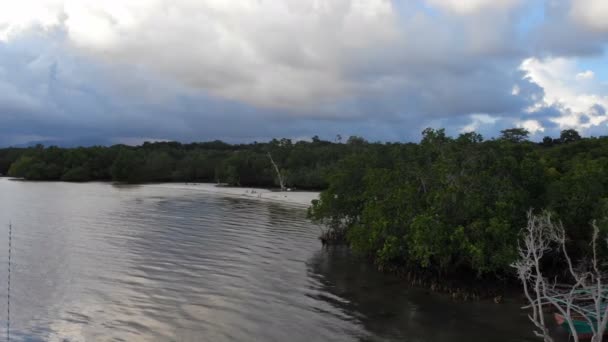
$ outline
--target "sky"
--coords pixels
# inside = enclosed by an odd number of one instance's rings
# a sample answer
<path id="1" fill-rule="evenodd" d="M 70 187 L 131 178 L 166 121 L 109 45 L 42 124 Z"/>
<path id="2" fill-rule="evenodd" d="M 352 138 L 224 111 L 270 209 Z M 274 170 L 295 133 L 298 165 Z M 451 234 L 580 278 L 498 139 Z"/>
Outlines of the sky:
<path id="1" fill-rule="evenodd" d="M 359 135 L 373 141 L 418 141 L 424 127 L 443 128 L 451 135 L 475 131 L 490 139 L 506 128 L 523 127 L 530 131 L 533 139 L 559 135 L 560 130 L 574 128 L 586 136 L 608 136 L 608 0 L 237 0 L 0 0 L 0 146 L 43 142 L 61 144 L 138 144 L 144 141 L 176 140 L 185 142 L 221 139 L 230 142 L 266 141 L 273 138 L 308 139 L 315 135 L 332 141 L 337 136 Z"/>

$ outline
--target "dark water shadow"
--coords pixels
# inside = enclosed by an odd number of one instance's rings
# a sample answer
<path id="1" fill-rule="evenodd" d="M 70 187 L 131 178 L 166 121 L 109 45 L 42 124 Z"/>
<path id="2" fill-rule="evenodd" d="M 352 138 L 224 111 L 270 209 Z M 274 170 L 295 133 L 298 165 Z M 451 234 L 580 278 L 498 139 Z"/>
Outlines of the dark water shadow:
<path id="1" fill-rule="evenodd" d="M 333 294 L 333 296 L 320 295 L 322 299 L 327 301 L 358 319 L 369 335 L 361 338 L 361 341 L 409 341 L 413 342 L 432 341 L 470 341 L 474 342 L 497 341 L 511 342 L 536 341 L 531 332 L 533 327 L 527 320 L 526 314 L 516 304 L 496 304 L 489 302 L 455 302 L 449 297 L 418 288 L 408 287 L 405 282 L 397 277 L 378 272 L 371 263 L 356 257 L 345 247 L 332 247 L 318 252 L 308 263 L 309 276 L 317 279 L 327 293 Z"/>

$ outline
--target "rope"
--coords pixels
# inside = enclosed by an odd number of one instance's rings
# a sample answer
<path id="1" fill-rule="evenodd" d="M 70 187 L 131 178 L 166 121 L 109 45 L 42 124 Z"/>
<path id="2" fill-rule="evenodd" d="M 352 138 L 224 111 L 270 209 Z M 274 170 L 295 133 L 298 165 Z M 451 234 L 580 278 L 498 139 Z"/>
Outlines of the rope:
<path id="1" fill-rule="evenodd" d="M 7 280 L 8 278 L 7 291 L 7 342 L 11 341 L 10 340 L 10 306 L 11 274 L 11 264 L 12 242 L 12 225 L 13 224 L 9 223 L 8 246 L 8 275 Z"/>

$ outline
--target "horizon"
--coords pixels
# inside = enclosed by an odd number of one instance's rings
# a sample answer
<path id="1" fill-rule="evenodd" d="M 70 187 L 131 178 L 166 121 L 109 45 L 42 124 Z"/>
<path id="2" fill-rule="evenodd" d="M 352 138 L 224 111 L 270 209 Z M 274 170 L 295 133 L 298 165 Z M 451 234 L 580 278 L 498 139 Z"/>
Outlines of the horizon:
<path id="1" fill-rule="evenodd" d="M 445 128 L 450 137 L 473 130 L 488 139 L 498 136 L 501 130 L 514 127 L 529 129 L 532 142 L 559 135 L 560 130 L 575 129 L 584 137 L 608 134 L 608 4 L 601 0 L 541 0 L 532 2 L 520 0 L 394 0 L 244 1 L 237 3 L 213 0 L 199 2 L 155 0 L 148 1 L 32 0 L 1 5 L 0 19 L 0 146 L 25 145 L 41 142 L 68 144 L 82 142 L 89 145 L 140 144 L 146 141 L 221 141 L 240 143 L 271 140 L 274 136 L 303 141 L 315 135 L 332 141 L 334 136 L 361 136 L 370 141 L 416 142 L 425 127 Z"/>
<path id="2" fill-rule="evenodd" d="M 399 141 L 395 140 L 370 140 L 362 136 L 342 136 L 338 134 L 336 137 L 330 138 L 320 137 L 316 135 L 309 138 L 293 139 L 285 137 L 275 137 L 268 140 L 236 141 L 225 141 L 220 139 L 183 141 L 175 140 L 147 140 L 138 142 L 124 143 L 119 142 L 113 143 L 96 143 L 92 142 L 88 143 L 82 143 L 83 140 L 76 139 L 67 141 L 32 141 L 24 144 L 1 146 L 0 144 L 0 149 L 21 148 L 32 148 L 40 145 L 45 148 L 56 147 L 69 149 L 74 148 L 105 147 L 123 146 L 136 147 L 142 147 L 146 144 L 176 143 L 183 145 L 213 143 L 217 142 L 232 146 L 244 145 L 269 144 L 274 140 L 278 141 L 287 140 L 294 144 L 301 142 L 311 143 L 316 139 L 324 143 L 339 144 L 348 144 L 348 138 L 362 138 L 366 143 L 373 144 L 419 144 L 423 138 L 422 131 L 418 140 Z M 522 140 L 538 144 L 542 144 L 544 138 L 551 138 L 555 141 L 559 141 L 561 132 L 572 130 L 572 128 L 567 130 L 562 130 L 557 136 L 544 136 L 537 139 L 528 139 Z M 481 135 L 482 142 L 500 140 L 501 131 L 497 136 L 487 137 Z M 608 135 L 601 135 L 581 136 L 581 138 L 600 139 L 608 138 Z M 463 132 L 456 135 L 445 134 L 447 137 L 453 139 L 465 134 L 478 132 L 473 131 L 469 132 Z M 441 130 L 441 128 L 436 128 L 428 127 L 435 130 Z M 581 133 L 575 130 L 576 133 Z"/>

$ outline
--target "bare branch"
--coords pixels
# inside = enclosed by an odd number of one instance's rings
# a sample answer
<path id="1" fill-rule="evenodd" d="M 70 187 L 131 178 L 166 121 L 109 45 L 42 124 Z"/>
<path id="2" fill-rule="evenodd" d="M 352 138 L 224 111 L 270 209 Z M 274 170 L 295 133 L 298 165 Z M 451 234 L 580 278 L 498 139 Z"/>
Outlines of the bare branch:
<path id="1" fill-rule="evenodd" d="M 546 309 L 551 308 L 563 317 L 564 323 L 571 331 L 574 341 L 579 341 L 575 322 L 587 324 L 593 335 L 592 341 L 597 342 L 601 341 L 605 332 L 608 321 L 608 290 L 604 284 L 606 277 L 601 268 L 601 264 L 597 251 L 597 242 L 599 238 L 599 229 L 595 223 L 592 224 L 593 233 L 590 245 L 591 249 L 591 261 L 585 264 L 581 263 L 579 267 L 575 267 L 568 252 L 566 244 L 567 240 L 565 230 L 561 222 L 553 223 L 550 213 L 546 212 L 536 216 L 529 210 L 527 226 L 522 230 L 522 238 L 518 245 L 518 251 L 519 259 L 511 266 L 515 268 L 518 277 L 522 283 L 524 294 L 529 304 L 524 308 L 532 310 L 529 318 L 536 328 L 534 333 L 546 342 L 553 341 L 546 324 L 545 317 Z M 541 268 L 542 260 L 545 254 L 555 248 L 563 255 L 572 279 L 564 284 L 559 284 L 557 277 L 550 280 L 544 276 Z"/>
<path id="2" fill-rule="evenodd" d="M 282 174 L 281 173 L 279 168 L 273 159 L 270 152 L 267 153 L 269 154 L 267 154 L 276 173 L 278 178 L 281 191 L 285 191 L 286 189 L 285 182 Z"/>

